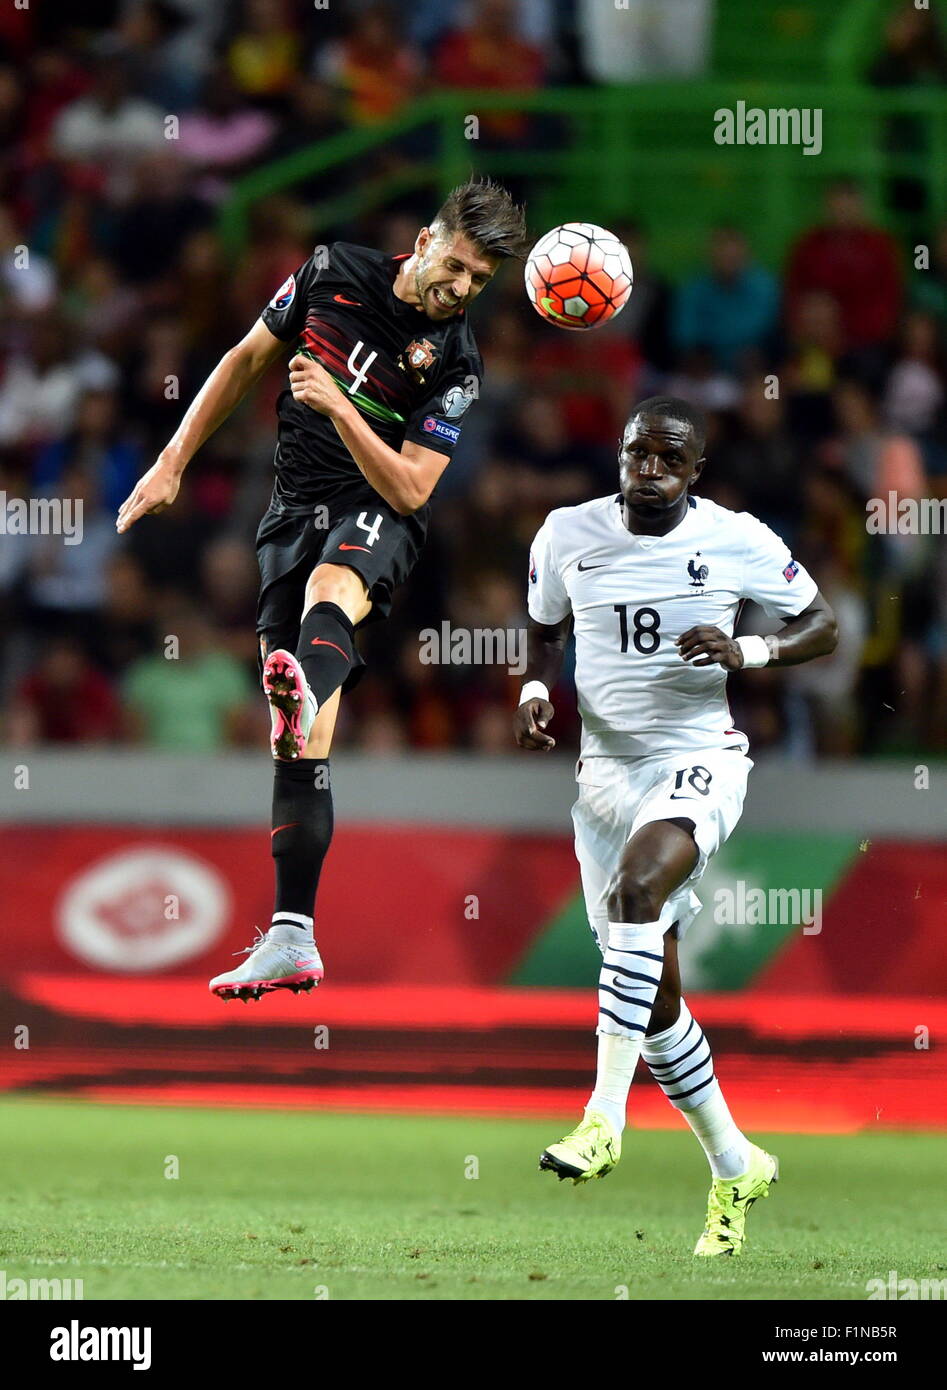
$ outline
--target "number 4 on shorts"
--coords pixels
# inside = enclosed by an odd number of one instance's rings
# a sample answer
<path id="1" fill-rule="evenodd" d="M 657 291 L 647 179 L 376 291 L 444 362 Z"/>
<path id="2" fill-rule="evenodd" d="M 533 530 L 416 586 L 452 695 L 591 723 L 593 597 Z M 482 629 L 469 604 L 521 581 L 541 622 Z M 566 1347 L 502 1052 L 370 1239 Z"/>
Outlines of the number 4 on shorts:
<path id="1" fill-rule="evenodd" d="M 359 528 L 367 532 L 366 541 L 368 546 L 371 547 L 378 538 L 383 518 L 382 514 L 376 514 L 374 520 L 370 525 L 367 519 L 367 514 L 364 510 L 359 516 L 356 523 Z"/>

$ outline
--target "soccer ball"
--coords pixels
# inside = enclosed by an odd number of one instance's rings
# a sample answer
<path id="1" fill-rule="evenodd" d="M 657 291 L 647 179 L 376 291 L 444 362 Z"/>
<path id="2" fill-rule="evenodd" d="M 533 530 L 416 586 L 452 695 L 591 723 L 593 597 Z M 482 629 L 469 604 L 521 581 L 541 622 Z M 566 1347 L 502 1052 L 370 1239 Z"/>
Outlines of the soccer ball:
<path id="1" fill-rule="evenodd" d="M 633 280 L 632 264 L 626 247 L 611 233 L 595 224 L 578 222 L 564 224 L 549 231 L 533 245 L 525 266 L 525 285 L 530 302 L 542 318 L 562 328 L 583 330 L 604 324 L 620 311 L 630 296 Z"/>

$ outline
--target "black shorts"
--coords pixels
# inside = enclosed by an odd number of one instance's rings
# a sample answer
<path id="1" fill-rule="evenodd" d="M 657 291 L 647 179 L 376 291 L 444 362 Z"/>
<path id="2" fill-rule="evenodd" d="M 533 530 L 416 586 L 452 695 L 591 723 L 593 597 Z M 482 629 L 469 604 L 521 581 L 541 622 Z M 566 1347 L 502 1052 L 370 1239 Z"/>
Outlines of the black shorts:
<path id="1" fill-rule="evenodd" d="M 257 529 L 256 546 L 261 578 L 256 627 L 261 643 L 259 648 L 261 675 L 264 653 L 280 648 L 296 653 L 307 582 L 317 564 L 328 563 L 347 565 L 362 577 L 373 606 L 364 624 L 388 617 L 395 588 L 407 578 L 416 563 L 426 535 L 428 506 L 409 516 L 399 515 L 371 489 L 353 489 L 305 511 L 290 510 L 271 504 Z M 364 672 L 364 662 L 356 652 L 353 668 L 342 688 L 346 691 L 356 684 Z"/>

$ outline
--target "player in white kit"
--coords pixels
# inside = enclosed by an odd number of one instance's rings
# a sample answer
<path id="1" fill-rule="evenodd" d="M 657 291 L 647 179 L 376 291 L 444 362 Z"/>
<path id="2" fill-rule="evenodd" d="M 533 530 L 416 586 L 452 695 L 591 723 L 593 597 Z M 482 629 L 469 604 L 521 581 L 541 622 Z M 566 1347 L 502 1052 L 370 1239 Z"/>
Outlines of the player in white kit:
<path id="1" fill-rule="evenodd" d="M 682 1112 L 708 1156 L 713 1174 L 706 1222 L 695 1255 L 739 1255 L 745 1240 L 745 1214 L 779 1176 L 777 1160 L 749 1141 L 735 1125 L 719 1088 L 707 1039 L 681 996 L 676 944 L 701 906 L 694 889 L 714 851 L 728 838 L 740 816 L 751 763 L 746 736 L 733 726 L 726 695 L 727 675 L 744 667 L 797 664 L 831 653 L 838 639 L 835 618 L 814 582 L 778 536 L 758 519 L 689 494 L 704 466 L 705 421 L 699 411 L 680 399 L 654 397 L 637 405 L 626 426 L 619 451 L 620 493 L 551 512 L 535 539 L 530 563 L 528 665 L 513 730 L 520 748 L 551 750 L 549 691 L 559 676 L 566 641 L 574 624 L 577 687 L 582 735 L 574 810 L 575 840 L 589 922 L 604 956 L 599 985 L 598 1065 L 596 1085 L 578 1129 L 544 1151 L 539 1165 L 577 1183 L 608 1174 L 620 1158 L 628 1092 L 641 1055 L 673 1105 Z M 753 599 L 781 626 L 773 636 L 732 638 L 742 600 Z"/>

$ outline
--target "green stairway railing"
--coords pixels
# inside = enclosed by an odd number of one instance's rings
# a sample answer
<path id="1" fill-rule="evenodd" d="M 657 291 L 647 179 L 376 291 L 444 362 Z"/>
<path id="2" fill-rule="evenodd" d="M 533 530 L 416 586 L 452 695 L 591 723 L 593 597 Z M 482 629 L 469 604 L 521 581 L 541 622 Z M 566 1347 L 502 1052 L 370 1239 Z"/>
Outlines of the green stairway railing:
<path id="1" fill-rule="evenodd" d="M 947 95 L 937 89 L 875 89 L 856 84 L 703 82 L 547 90 L 529 95 L 446 91 L 426 98 L 388 124 L 346 131 L 252 173 L 237 184 L 221 216 L 221 232 L 232 255 L 246 243 L 251 209 L 263 199 L 301 185 L 324 185 L 325 193 L 309 205 L 310 229 L 315 242 L 401 194 L 418 193 L 433 211 L 448 189 L 473 171 L 527 182 L 530 225 L 537 235 L 558 221 L 584 219 L 604 223 L 640 218 L 651 230 L 653 263 L 666 273 L 679 274 L 700 258 L 710 225 L 733 222 L 747 230 L 759 260 L 776 268 L 789 239 L 818 218 L 823 187 L 834 177 L 851 174 L 863 182 L 872 212 L 907 238 L 919 232 L 886 206 L 893 179 L 912 178 L 925 188 L 930 237 L 937 221 L 947 220 Z M 715 142 L 716 111 L 737 108 L 738 101 L 767 108 L 811 108 L 821 112 L 822 150 L 807 156 L 799 146 L 720 145 Z M 499 111 L 528 112 L 546 122 L 543 148 L 480 149 L 478 141 L 465 139 L 466 117 Z M 394 173 L 363 179 L 342 194 L 332 188 L 339 170 L 405 136 L 424 132 L 433 155 Z M 920 144 L 914 153 L 895 152 L 888 137 L 893 117 L 913 117 Z"/>

